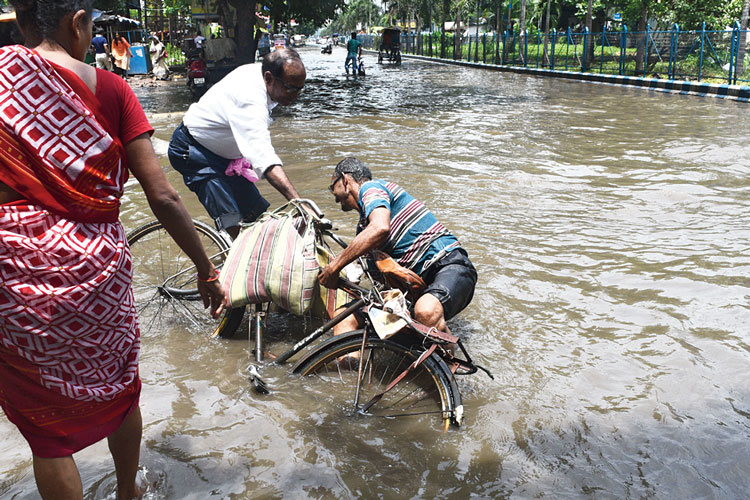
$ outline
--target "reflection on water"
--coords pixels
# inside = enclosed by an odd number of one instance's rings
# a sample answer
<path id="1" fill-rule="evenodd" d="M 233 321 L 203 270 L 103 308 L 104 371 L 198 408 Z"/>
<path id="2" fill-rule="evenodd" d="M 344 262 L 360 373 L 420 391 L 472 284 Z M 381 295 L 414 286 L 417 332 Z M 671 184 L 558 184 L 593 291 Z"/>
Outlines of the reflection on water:
<path id="1" fill-rule="evenodd" d="M 303 52 L 311 81 L 297 104 L 277 112 L 271 134 L 290 176 L 303 196 L 315 199 L 347 236 L 352 234 L 355 218 L 340 211 L 326 191 L 333 165 L 345 155 L 359 155 L 378 176 L 396 181 L 426 203 L 464 243 L 481 274 L 473 304 L 452 325 L 478 361 L 496 373 L 495 383 L 480 375 L 460 379 L 467 415 L 467 426 L 441 435 L 405 419 L 391 421 L 346 417 L 346 409 L 327 407 L 322 396 L 278 366 L 262 369 L 274 393 L 263 398 L 247 391 L 247 333 L 230 340 L 207 341 L 179 330 L 144 332 L 142 363 L 144 431 L 143 463 L 158 478 L 156 498 L 535 498 L 743 498 L 750 486 L 747 476 L 750 403 L 746 380 L 749 363 L 750 283 L 750 150 L 744 134 L 750 124 L 746 104 L 409 61 L 400 68 L 376 65 L 373 56 L 365 56 L 368 76 L 357 79 L 343 75 L 343 49 L 328 57 L 311 47 Z M 35 498 L 28 451 L 4 419 L 0 427 L 10 437 L 0 442 L 0 493 L 11 498 Z M 178 84 L 167 92 L 138 91 L 156 125 L 155 148 L 162 153 L 175 125 L 190 98 Z M 97 498 L 115 482 L 105 445 L 101 443 L 77 456 L 89 497 Z M 267 341 L 278 354 L 311 327 L 298 319 L 271 318 Z M 129 229 L 151 217 L 141 194 L 133 188 L 126 195 L 122 219 Z M 162 163 L 194 215 L 203 211 L 162 157 Z M 260 187 L 276 207 L 283 200 L 263 182 Z"/>

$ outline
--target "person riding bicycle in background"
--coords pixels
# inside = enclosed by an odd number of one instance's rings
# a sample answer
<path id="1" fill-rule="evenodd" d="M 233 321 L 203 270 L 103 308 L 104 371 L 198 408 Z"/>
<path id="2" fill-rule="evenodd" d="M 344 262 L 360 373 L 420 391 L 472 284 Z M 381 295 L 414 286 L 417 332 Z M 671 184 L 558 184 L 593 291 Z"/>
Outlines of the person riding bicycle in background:
<path id="1" fill-rule="evenodd" d="M 361 57 L 362 46 L 362 42 L 356 38 L 356 32 L 352 32 L 350 40 L 347 43 L 347 56 L 345 62 L 345 69 L 348 76 L 349 72 L 349 67 L 351 64 L 353 74 L 356 76 L 358 73 L 357 61 L 358 57 Z"/>
<path id="2" fill-rule="evenodd" d="M 357 210 L 360 216 L 356 238 L 319 273 L 319 281 L 324 287 L 335 288 L 338 283 L 339 273 L 346 265 L 373 250 L 380 250 L 391 256 L 397 263 L 419 275 L 427 285 L 414 305 L 414 317 L 419 323 L 447 332 L 446 320 L 451 319 L 468 305 L 472 299 L 477 279 L 477 273 L 467 254 L 454 235 L 449 232 L 424 205 L 395 183 L 382 180 L 373 180 L 369 168 L 356 157 L 347 157 L 336 165 L 329 188 L 343 211 Z M 334 335 L 354 330 L 361 325 L 354 314 L 334 328 Z"/>

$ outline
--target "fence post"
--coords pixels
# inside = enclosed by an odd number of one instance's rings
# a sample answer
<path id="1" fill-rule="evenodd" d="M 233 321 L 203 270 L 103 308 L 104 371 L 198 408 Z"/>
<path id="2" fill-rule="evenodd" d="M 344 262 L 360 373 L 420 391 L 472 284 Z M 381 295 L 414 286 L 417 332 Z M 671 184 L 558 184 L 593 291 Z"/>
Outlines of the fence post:
<path id="1" fill-rule="evenodd" d="M 742 36 L 742 28 L 739 21 L 736 21 L 735 26 L 737 33 L 737 48 L 735 56 L 734 84 L 737 84 L 737 78 L 742 76 L 744 67 L 739 67 L 740 59 L 739 61 L 740 47 L 743 41 Z M 742 47 L 743 51 L 746 47 Z M 738 71 L 741 73 L 738 75 Z"/>
<path id="2" fill-rule="evenodd" d="M 483 45 L 482 43 L 483 49 L 483 56 L 482 60 L 485 65 L 486 63 L 486 50 L 487 42 L 486 37 L 486 33 L 487 32 L 483 33 L 482 37 Z"/>
<path id="3" fill-rule="evenodd" d="M 539 67 L 539 51 L 542 44 L 541 37 L 541 31 L 537 30 L 537 39 L 536 60 L 536 69 L 540 68 Z"/>
<path id="4" fill-rule="evenodd" d="M 474 58 L 474 62 L 477 63 L 478 61 L 478 48 L 479 44 L 478 25 L 477 28 L 477 32 L 475 36 L 475 43 Z"/>
<path id="5" fill-rule="evenodd" d="M 584 27 L 583 35 L 584 37 L 583 52 L 584 52 L 582 60 L 581 71 L 589 72 L 589 55 L 590 33 L 588 27 Z"/>
<path id="6" fill-rule="evenodd" d="M 549 66 L 551 70 L 555 70 L 555 63 L 554 65 L 555 57 L 555 49 L 557 34 L 557 32 L 555 28 L 552 29 L 551 38 L 551 51 L 550 55 L 551 55 L 549 62 Z"/>
<path id="7" fill-rule="evenodd" d="M 528 67 L 528 44 L 529 32 L 528 30 L 524 30 L 524 38 L 523 36 L 524 44 L 524 67 Z"/>
<path id="8" fill-rule="evenodd" d="M 501 60 L 501 65 L 505 65 L 506 63 L 506 44 L 507 30 L 503 32 L 502 37 L 503 51 L 502 49 Z"/>
<path id="9" fill-rule="evenodd" d="M 603 64 L 605 53 L 605 46 L 606 30 L 606 26 L 603 25 L 602 30 L 601 47 L 600 68 L 600 74 L 604 73 L 603 72 Z"/>
<path id="10" fill-rule="evenodd" d="M 623 25 L 623 30 L 621 33 L 620 69 L 619 74 L 623 77 L 625 73 L 626 61 L 627 35 L 628 31 L 627 25 Z"/>
<path id="11" fill-rule="evenodd" d="M 734 48 L 732 56 L 731 64 L 730 68 L 734 69 L 729 71 L 732 78 L 732 80 L 728 83 L 732 84 L 736 84 L 738 75 L 738 61 L 740 49 L 741 33 L 741 27 L 740 23 L 736 20 L 733 30 L 733 38 L 736 38 L 736 42 L 734 44 Z"/>
<path id="12" fill-rule="evenodd" d="M 566 48 L 565 67 L 565 71 L 568 71 L 568 64 L 569 50 L 571 34 L 570 27 L 567 28 L 566 39 Z"/>
<path id="13" fill-rule="evenodd" d="M 730 48 L 729 63 L 729 67 L 727 81 L 728 85 L 732 83 L 733 63 L 735 48 L 735 30 L 733 27 L 731 38 Z"/>
<path id="14" fill-rule="evenodd" d="M 670 51 L 670 56 L 668 72 L 668 78 L 671 80 L 675 80 L 677 60 L 677 52 L 679 33 L 679 27 L 677 23 L 674 22 L 671 36 Z"/>
<path id="15" fill-rule="evenodd" d="M 500 56 L 499 49 L 499 43 L 500 39 L 499 34 L 496 29 L 493 35 L 493 39 L 495 47 L 495 51 L 493 59 L 493 63 L 496 65 L 498 64 L 499 54 Z"/>
<path id="16" fill-rule="evenodd" d="M 647 22 L 645 36 L 645 44 L 644 59 L 643 64 L 644 62 L 644 68 L 643 77 L 645 78 L 647 74 L 648 65 L 647 64 L 648 59 L 649 41 L 650 30 L 650 26 Z"/>
<path id="17" fill-rule="evenodd" d="M 706 24 L 704 21 L 702 24 L 700 47 L 699 65 L 698 70 L 698 82 L 702 81 L 701 80 L 702 74 L 703 58 L 704 50 L 705 32 Z"/>

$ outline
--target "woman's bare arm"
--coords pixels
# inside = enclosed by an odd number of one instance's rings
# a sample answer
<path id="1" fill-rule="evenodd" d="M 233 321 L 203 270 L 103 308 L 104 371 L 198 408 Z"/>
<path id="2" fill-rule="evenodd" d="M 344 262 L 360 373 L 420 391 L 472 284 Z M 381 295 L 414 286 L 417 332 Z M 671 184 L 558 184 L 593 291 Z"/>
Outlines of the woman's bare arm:
<path id="1" fill-rule="evenodd" d="M 148 134 L 144 133 L 129 142 L 125 147 L 130 169 L 141 185 L 147 197 L 151 210 L 177 244 L 196 265 L 198 276 L 205 279 L 215 276 L 216 272 L 201 243 L 190 216 L 176 191 L 167 180 L 155 154 Z M 199 291 L 207 308 L 210 304 L 212 316 L 216 317 L 223 311 L 226 300 L 225 294 L 218 281 L 204 282 L 199 281 Z"/>

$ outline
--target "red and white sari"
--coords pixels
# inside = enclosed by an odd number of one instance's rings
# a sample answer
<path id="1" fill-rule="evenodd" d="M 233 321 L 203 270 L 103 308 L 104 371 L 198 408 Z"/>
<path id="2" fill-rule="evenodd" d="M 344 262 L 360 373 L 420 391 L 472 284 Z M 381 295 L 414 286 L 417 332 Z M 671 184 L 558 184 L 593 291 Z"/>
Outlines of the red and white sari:
<path id="1" fill-rule="evenodd" d="M 119 200 L 128 174 L 122 144 L 108 130 L 95 95 L 73 73 L 52 65 L 33 51 L 20 46 L 0 48 L 0 179 L 25 199 L 0 206 L 0 402 L 8 418 L 20 429 L 37 457 L 67 456 L 112 433 L 126 417 L 137 405 L 140 389 L 137 364 L 140 344 L 131 285 L 131 255 L 119 217 Z"/>

